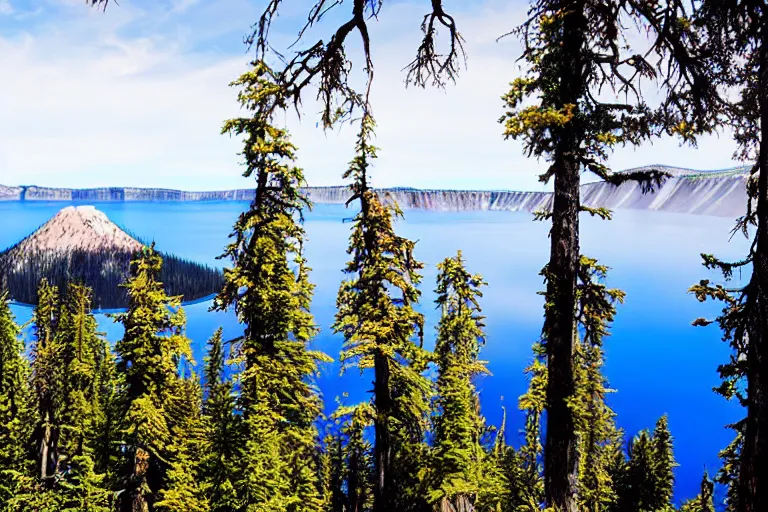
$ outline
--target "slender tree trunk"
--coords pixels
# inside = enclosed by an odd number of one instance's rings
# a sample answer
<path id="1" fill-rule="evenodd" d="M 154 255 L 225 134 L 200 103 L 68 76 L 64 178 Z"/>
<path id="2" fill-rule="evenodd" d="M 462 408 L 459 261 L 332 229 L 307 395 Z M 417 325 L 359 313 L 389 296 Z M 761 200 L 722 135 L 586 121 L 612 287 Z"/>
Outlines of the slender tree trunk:
<path id="1" fill-rule="evenodd" d="M 347 509 L 350 512 L 361 512 L 362 506 L 360 498 L 360 492 L 359 479 L 361 475 L 359 473 L 359 465 L 360 467 L 357 451 L 350 454 L 348 467 L 350 468 L 347 484 Z"/>
<path id="2" fill-rule="evenodd" d="M 375 418 L 374 422 L 375 434 L 374 454 L 375 478 L 373 512 L 391 512 L 390 505 L 394 490 L 391 485 L 391 463 L 392 455 L 391 434 L 389 428 L 389 419 L 391 414 L 392 400 L 390 386 L 390 373 L 389 362 L 384 354 L 377 353 L 374 358 L 374 400 Z M 367 177 L 364 173 L 360 180 L 359 190 L 361 205 L 361 211 L 364 218 L 368 218 L 370 210 Z M 376 241 L 371 230 L 367 227 L 363 233 L 365 251 L 368 258 L 372 258 L 376 250 Z"/>
<path id="3" fill-rule="evenodd" d="M 551 303 L 546 310 L 545 328 L 548 370 L 545 457 L 545 498 L 548 506 L 557 507 L 564 512 L 577 512 L 577 494 L 578 462 L 574 414 L 566 403 L 575 393 L 573 358 L 575 336 L 576 276 L 579 258 L 580 165 L 574 156 L 580 143 L 576 121 L 572 121 L 559 131 L 554 161 L 555 171 L 548 287 L 548 299 Z M 586 26 L 583 1 L 566 1 L 564 6 L 569 12 L 563 21 L 563 42 L 564 54 L 560 71 L 560 109 L 567 105 L 576 105 L 584 90 L 582 55 Z"/>
<path id="4" fill-rule="evenodd" d="M 768 399 L 766 395 L 768 384 L 768 136 L 765 131 L 768 127 L 768 46 L 764 43 L 760 53 L 759 101 L 761 137 L 759 152 L 759 174 L 757 206 L 757 245 L 753 265 L 753 275 L 750 284 L 753 288 L 754 306 L 749 319 L 747 365 L 748 399 L 747 416 L 738 486 L 739 512 L 756 512 L 768 510 Z M 766 41 L 768 37 L 768 15 L 764 15 L 762 40 Z"/>
<path id="5" fill-rule="evenodd" d="M 41 428 L 39 453 L 40 459 L 40 477 L 43 484 L 47 486 L 52 484 L 51 478 L 54 476 L 58 469 L 59 454 L 58 451 L 58 430 L 52 426 L 55 420 L 52 413 L 51 397 L 44 398 L 43 411 L 41 415 L 44 420 Z"/>
<path id="6" fill-rule="evenodd" d="M 149 454 L 141 448 L 137 448 L 133 461 L 129 485 L 122 497 L 121 512 L 149 512 L 149 505 L 143 493 L 143 486 L 148 468 L 149 464 Z"/>
<path id="7" fill-rule="evenodd" d="M 375 425 L 375 441 L 374 454 L 376 478 L 374 501 L 374 512 L 391 512 L 389 505 L 394 491 L 391 487 L 391 461 L 392 449 L 389 428 L 389 419 L 391 407 L 390 384 L 389 385 L 390 371 L 389 366 L 385 356 L 381 354 L 376 354 L 375 360 L 374 404 L 376 412 Z"/>
<path id="8" fill-rule="evenodd" d="M 46 411 L 43 416 L 44 420 L 43 422 L 40 449 L 40 475 L 41 481 L 46 482 L 48 477 L 49 461 L 49 450 L 51 438 L 50 416 Z"/>

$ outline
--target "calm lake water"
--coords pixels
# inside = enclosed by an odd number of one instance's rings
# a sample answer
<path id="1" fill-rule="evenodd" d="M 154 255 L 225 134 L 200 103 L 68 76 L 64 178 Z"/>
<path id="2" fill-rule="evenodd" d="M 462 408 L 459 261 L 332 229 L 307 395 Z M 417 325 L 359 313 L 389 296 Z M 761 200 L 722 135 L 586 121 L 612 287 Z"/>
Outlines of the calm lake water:
<path id="1" fill-rule="evenodd" d="M 652 429 L 657 418 L 667 412 L 675 440 L 676 470 L 676 502 L 695 496 L 705 467 L 712 475 L 720 465 L 716 453 L 733 438 L 724 425 L 740 418 L 741 410 L 710 391 L 718 382 L 716 366 L 727 359 L 729 350 L 716 327 L 694 328 L 690 324 L 695 317 L 716 315 L 719 305 L 698 303 L 686 290 L 701 278 L 720 279 L 700 266 L 700 252 L 710 252 L 727 259 L 744 256 L 748 245 L 740 236 L 729 242 L 732 219 L 641 211 L 618 211 L 611 222 L 582 216 L 582 252 L 611 267 L 608 284 L 627 291 L 626 303 L 620 306 L 611 337 L 606 340 L 606 374 L 615 393 L 609 397 L 620 424 L 631 435 L 644 428 Z M 542 322 L 542 281 L 538 273 L 548 258 L 547 224 L 533 221 L 531 214 L 498 212 L 442 213 L 408 211 L 396 229 L 403 235 L 418 240 L 416 254 L 425 263 L 422 308 L 429 322 L 425 334 L 433 338 L 437 314 L 434 305 L 435 264 L 461 249 L 471 271 L 482 273 L 489 284 L 482 299 L 489 337 L 482 354 L 493 374 L 478 381 L 483 409 L 490 423 L 499 424 L 503 405 L 509 409 L 508 442 L 518 446 L 524 418 L 517 411 L 517 398 L 528 386 L 522 371 L 531 358 L 530 345 L 539 338 Z M 96 203 L 114 222 L 146 240 L 156 240 L 158 249 L 200 262 L 221 266 L 216 257 L 222 251 L 235 218 L 248 204 L 235 202 L 202 203 Z M 336 293 L 343 275 L 350 224 L 342 222 L 355 212 L 336 205 L 317 205 L 305 221 L 309 238 L 307 255 L 317 287 L 312 311 L 322 330 L 314 345 L 336 358 L 342 340 L 331 333 Z M 0 248 L 17 243 L 67 204 L 59 202 L 0 202 Z M 236 337 L 241 331 L 232 313 L 208 313 L 210 302 L 187 306 L 188 334 L 193 341 L 197 360 L 201 362 L 206 341 L 220 325 L 226 336 Z M 349 392 L 348 402 L 363 400 L 372 380 L 353 371 L 341 377 L 337 363 L 323 366 L 319 382 L 329 412 L 342 392 Z M 122 328 L 100 315 L 100 325 L 111 341 L 120 339 Z M 14 309 L 18 322 L 27 322 L 32 311 L 17 305 Z"/>

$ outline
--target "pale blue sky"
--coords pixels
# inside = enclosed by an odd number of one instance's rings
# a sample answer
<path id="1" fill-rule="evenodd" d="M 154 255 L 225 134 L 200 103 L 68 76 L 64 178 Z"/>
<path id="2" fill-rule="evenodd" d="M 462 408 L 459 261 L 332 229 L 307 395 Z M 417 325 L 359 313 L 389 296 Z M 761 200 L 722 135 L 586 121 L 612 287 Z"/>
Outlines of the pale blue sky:
<path id="1" fill-rule="evenodd" d="M 241 41 L 265 4 L 265 0 L 121 0 L 103 12 L 85 7 L 84 0 L 0 0 L 0 183 L 79 187 L 98 186 L 149 186 L 195 190 L 249 187 L 252 183 L 240 176 L 239 143 L 219 134 L 222 120 L 239 113 L 234 91 L 226 85 L 245 69 L 249 58 Z M 502 112 L 501 96 L 519 71 L 515 61 L 521 50 L 514 39 L 495 42 L 495 38 L 518 24 L 525 14 L 527 2 L 445 0 L 446 9 L 454 15 L 465 38 L 469 61 L 457 84 L 444 91 L 404 89 L 402 68 L 412 59 L 420 37 L 419 24 L 430 3 L 425 0 L 387 1 L 378 21 L 371 21 L 376 78 L 373 89 L 374 112 L 379 125 L 377 145 L 382 149 L 373 174 L 376 186 L 413 186 L 422 188 L 541 189 L 536 177 L 545 164 L 524 157 L 520 143 L 503 140 L 498 119 Z M 287 115 L 285 119 L 299 148 L 300 162 L 311 185 L 341 185 L 341 175 L 353 153 L 353 129 L 329 134 L 316 127 L 316 106 L 307 101 L 302 123 Z M 657 163 L 706 169 L 732 166 L 733 143 L 728 134 L 702 140 L 699 149 L 682 148 L 672 139 L 639 148 L 618 150 L 609 162 L 617 169 Z M 290 0 L 275 26 L 275 41 L 283 43 L 296 33 L 312 0 Z M 332 19 L 307 36 L 314 42 L 337 20 Z M 337 8 L 339 16 L 346 15 L 350 1 Z"/>

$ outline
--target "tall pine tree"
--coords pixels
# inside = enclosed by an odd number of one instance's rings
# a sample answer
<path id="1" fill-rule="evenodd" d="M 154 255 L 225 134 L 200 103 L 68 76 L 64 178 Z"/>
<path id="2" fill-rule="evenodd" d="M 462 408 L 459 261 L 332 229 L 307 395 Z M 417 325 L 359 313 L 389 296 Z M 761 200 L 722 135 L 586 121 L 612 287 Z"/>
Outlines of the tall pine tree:
<path id="1" fill-rule="evenodd" d="M 105 476 L 97 474 L 93 456 L 99 434 L 98 427 L 103 414 L 99 395 L 102 390 L 100 381 L 102 365 L 112 363 L 105 360 L 104 341 L 97 332 L 97 322 L 91 311 L 91 291 L 83 284 L 69 283 L 59 317 L 55 339 L 58 347 L 58 358 L 63 370 L 60 382 L 62 387 L 58 418 L 59 428 L 59 456 L 58 471 L 63 474 L 57 485 L 62 499 L 62 509 L 95 512 L 108 511 L 108 492 L 105 486 Z"/>
<path id="2" fill-rule="evenodd" d="M 345 341 L 341 357 L 343 365 L 355 364 L 360 370 L 373 370 L 374 383 L 372 401 L 374 409 L 374 461 L 376 470 L 374 508 L 376 512 L 398 510 L 398 500 L 412 501 L 407 505 L 416 507 L 425 495 L 417 496 L 419 483 L 412 480 L 418 476 L 421 453 L 426 425 L 430 384 L 422 374 L 428 355 L 414 338 L 422 336 L 423 318 L 414 308 L 419 297 L 418 285 L 422 264 L 413 258 L 414 242 L 395 234 L 392 218 L 402 214 L 396 205 L 384 205 L 376 193 L 370 189 L 368 173 L 372 160 L 376 158 L 376 148 L 370 144 L 374 126 L 374 120 L 367 114 L 362 118 L 357 143 L 357 153 L 343 177 L 352 179 L 352 196 L 347 202 L 360 201 L 360 212 L 355 216 L 348 253 L 352 256 L 344 271 L 352 277 L 342 283 L 337 299 L 337 312 L 334 330 L 343 334 Z"/>
<path id="3" fill-rule="evenodd" d="M 205 359 L 204 375 L 205 397 L 203 404 L 203 424 L 205 431 L 204 454 L 201 460 L 201 470 L 200 475 L 212 512 L 234 512 L 239 507 L 234 485 L 237 478 L 237 467 L 242 430 L 239 422 L 241 417 L 236 414 L 236 406 L 233 386 L 224 373 L 227 367 L 221 328 L 219 328 L 208 342 L 208 353 Z"/>
<path id="4" fill-rule="evenodd" d="M 58 408 L 61 404 L 60 396 L 62 391 L 60 355 L 56 341 L 56 330 L 59 313 L 59 290 L 43 279 L 38 288 L 38 299 L 33 318 L 35 339 L 32 346 L 32 382 L 39 410 L 35 436 L 38 447 L 38 462 L 40 482 L 44 485 L 50 487 L 58 462 Z"/>
<path id="5" fill-rule="evenodd" d="M 171 457 L 164 488 L 159 491 L 155 509 L 170 512 L 210 512 L 209 502 L 205 494 L 205 487 L 201 479 L 199 463 L 203 455 L 205 434 L 202 419 L 202 392 L 198 377 L 193 373 L 173 381 L 174 389 L 167 407 L 170 413 L 170 434 L 171 439 L 168 451 Z"/>
<path id="6" fill-rule="evenodd" d="M 438 367 L 436 409 L 437 413 L 434 419 L 434 453 L 432 457 L 432 467 L 430 500 L 440 509 L 473 510 L 481 494 L 484 481 L 483 468 L 485 453 L 481 443 L 481 438 L 484 422 L 479 413 L 479 397 L 472 381 L 480 374 L 489 372 L 479 358 L 480 350 L 485 341 L 484 326 L 478 299 L 483 295 L 479 288 L 485 284 L 481 276 L 468 273 L 460 252 L 454 257 L 443 260 L 438 266 L 436 301 L 442 313 L 439 324 L 434 356 Z"/>
<path id="7" fill-rule="evenodd" d="M 680 510 L 680 512 L 715 512 L 714 499 L 714 484 L 706 471 L 701 482 L 701 490 L 699 495 L 685 503 Z"/>
<path id="8" fill-rule="evenodd" d="M 728 399 L 736 398 L 746 409 L 746 419 L 731 426 L 736 430 L 735 443 L 723 451 L 728 458 L 724 461 L 732 478 L 723 481 L 733 485 L 729 492 L 730 505 L 743 512 L 755 512 L 768 509 L 768 385 L 768 230 L 768 137 L 763 133 L 768 121 L 768 10 L 763 2 L 752 0 L 701 0 L 697 21 L 704 29 L 710 67 L 717 81 L 732 99 L 721 108 L 734 132 L 737 145 L 736 158 L 753 163 L 747 185 L 748 202 L 745 215 L 738 220 L 737 227 L 749 238 L 749 226 L 755 226 L 755 234 L 748 255 L 739 262 L 726 262 L 708 254 L 702 254 L 705 267 L 722 271 L 726 280 L 730 280 L 734 270 L 751 265 L 751 275 L 745 287 L 730 288 L 704 280 L 691 289 L 700 301 L 709 298 L 726 302 L 723 313 L 717 320 L 733 352 L 729 361 L 718 368 L 724 383 L 717 391 Z M 695 324 L 705 325 L 711 322 L 700 319 Z"/>
<path id="9" fill-rule="evenodd" d="M 29 448 L 32 437 L 32 431 L 35 414 L 33 398 L 29 385 L 30 370 L 28 362 L 24 355 L 24 348 L 19 336 L 20 332 L 10 309 L 7 292 L 0 291 L 0 511 L 11 512 L 13 509 L 6 506 L 12 497 L 19 492 L 21 482 L 30 475 L 34 465 Z"/>
<path id="10" fill-rule="evenodd" d="M 657 421 L 653 434 L 644 429 L 627 444 L 627 459 L 623 465 L 614 463 L 612 472 L 617 498 L 609 509 L 619 512 L 671 512 L 675 510 L 672 504 L 672 496 L 674 481 L 673 469 L 676 465 L 672 451 L 672 438 L 668 428 L 666 415 Z"/>
<path id="11" fill-rule="evenodd" d="M 116 475 L 119 497 L 119 510 L 126 512 L 141 510 L 153 510 L 161 492 L 168 483 L 169 464 L 174 462 L 173 425 L 184 418 L 173 418 L 174 404 L 181 400 L 178 370 L 182 358 L 191 358 L 190 342 L 184 334 L 186 319 L 178 297 L 169 297 L 158 280 L 163 260 L 152 247 L 145 247 L 131 264 L 131 274 L 125 285 L 130 303 L 127 312 L 116 316 L 124 328 L 124 336 L 116 345 L 118 371 L 122 376 L 118 400 L 122 444 L 121 463 Z"/>
<path id="12" fill-rule="evenodd" d="M 621 290 L 608 288 L 605 284 L 608 268 L 595 260 L 581 255 L 576 290 L 578 309 L 576 317 L 579 334 L 574 352 L 575 381 L 576 387 L 575 401 L 572 405 L 575 416 L 578 435 L 579 471 L 579 499 L 581 509 L 589 511 L 604 510 L 616 501 L 615 488 L 610 469 L 614 444 L 618 433 L 614 420 L 615 414 L 605 401 L 609 391 L 607 381 L 602 372 L 604 362 L 603 355 L 604 338 L 608 335 L 608 328 L 616 313 L 615 304 L 623 302 L 625 295 Z"/>
<path id="13" fill-rule="evenodd" d="M 506 95 L 505 136 L 523 140 L 526 154 L 545 158 L 552 163 L 539 180 L 547 183 L 554 177 L 554 198 L 551 213 L 544 215 L 552 220 L 544 331 L 548 376 L 546 403 L 545 487 L 547 504 L 569 512 L 578 510 L 578 479 L 579 465 L 576 419 L 570 405 L 576 394 L 574 352 L 576 344 L 577 278 L 579 270 L 579 212 L 586 211 L 606 217 L 608 212 L 585 207 L 580 202 L 580 174 L 586 169 L 611 184 L 640 181 L 645 192 L 665 176 L 660 172 L 612 173 L 605 163 L 609 151 L 618 144 L 637 144 L 664 131 L 675 132 L 690 140 L 697 131 L 708 129 L 706 101 L 713 94 L 703 81 L 703 63 L 692 56 L 697 47 L 689 24 L 682 22 L 684 2 L 564 0 L 532 0 L 528 20 L 515 32 L 523 38 L 526 75 L 513 81 L 510 92 Z M 660 88 L 665 99 L 659 109 L 651 109 L 642 99 L 641 88 L 659 72 L 664 73 Z M 651 33 L 649 47 L 639 51 L 627 44 L 629 32 L 625 19 Z M 619 100 L 604 99 L 610 90 Z"/>
<path id="14" fill-rule="evenodd" d="M 294 165 L 296 150 L 285 131 L 272 125 L 273 114 L 285 107 L 284 89 L 277 84 L 274 72 L 262 62 L 258 61 L 232 85 L 240 87 L 239 102 L 253 115 L 226 121 L 223 133 L 244 136 L 244 176 L 256 179 L 255 197 L 249 209 L 238 218 L 224 255 L 234 266 L 225 270 L 225 284 L 215 303 L 215 308 L 224 309 L 233 306 L 239 320 L 245 327 L 239 350 L 244 369 L 240 377 L 240 399 L 246 438 L 239 492 L 247 507 L 257 510 L 309 512 L 320 510 L 322 502 L 315 459 L 318 434 L 315 422 L 321 411 L 321 398 L 311 380 L 319 361 L 328 360 L 327 356 L 308 348 L 317 329 L 309 309 L 313 288 L 308 279 L 309 270 L 303 255 L 304 232 L 300 217 L 310 203 L 299 189 L 304 183 L 303 171 Z"/>

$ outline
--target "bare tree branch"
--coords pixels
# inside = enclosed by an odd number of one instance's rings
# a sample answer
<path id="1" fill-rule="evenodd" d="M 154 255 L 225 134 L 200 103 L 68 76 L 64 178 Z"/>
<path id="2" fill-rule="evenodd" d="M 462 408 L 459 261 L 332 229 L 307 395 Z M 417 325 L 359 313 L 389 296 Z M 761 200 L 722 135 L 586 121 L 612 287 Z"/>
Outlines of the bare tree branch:
<path id="1" fill-rule="evenodd" d="M 91 7 L 102 7 L 103 11 L 105 11 L 110 1 L 111 0 L 86 0 L 86 2 L 85 3 Z M 112 1 L 115 5 L 119 6 L 119 5 L 116 0 L 112 0 Z"/>
<path id="2" fill-rule="evenodd" d="M 406 86 L 414 84 L 423 88 L 430 82 L 435 87 L 444 88 L 448 80 L 455 82 L 458 75 L 461 59 L 466 65 L 466 54 L 463 47 L 464 39 L 458 31 L 454 18 L 445 12 L 442 5 L 442 0 L 431 0 L 432 6 L 432 12 L 424 16 L 421 26 L 424 37 L 417 51 L 417 57 L 403 70 L 407 70 Z M 437 28 L 436 23 L 448 29 L 450 38 L 450 48 L 447 54 L 439 54 L 435 48 L 435 39 L 437 35 Z"/>
<path id="3" fill-rule="evenodd" d="M 327 43 L 322 40 L 305 49 L 297 51 L 292 58 L 287 59 L 271 48 L 268 42 L 270 28 L 278 12 L 282 0 L 270 0 L 261 17 L 255 25 L 253 33 L 246 39 L 246 44 L 255 48 L 260 59 L 264 59 L 270 50 L 285 63 L 278 80 L 283 88 L 285 97 L 290 99 L 299 115 L 303 92 L 317 78 L 317 99 L 321 101 L 323 109 L 321 115 L 323 126 L 327 128 L 351 114 L 355 109 L 370 110 L 369 97 L 373 74 L 370 39 L 366 18 L 366 10 L 369 17 L 378 15 L 381 4 L 380 0 L 354 0 L 350 19 L 338 27 Z M 365 61 L 366 82 L 364 94 L 359 94 L 349 83 L 349 74 L 353 65 L 346 56 L 345 44 L 349 35 L 354 32 L 360 33 Z M 317 0 L 292 47 L 302 40 L 307 30 L 317 23 L 332 9 L 342 4 L 342 0 Z"/>

